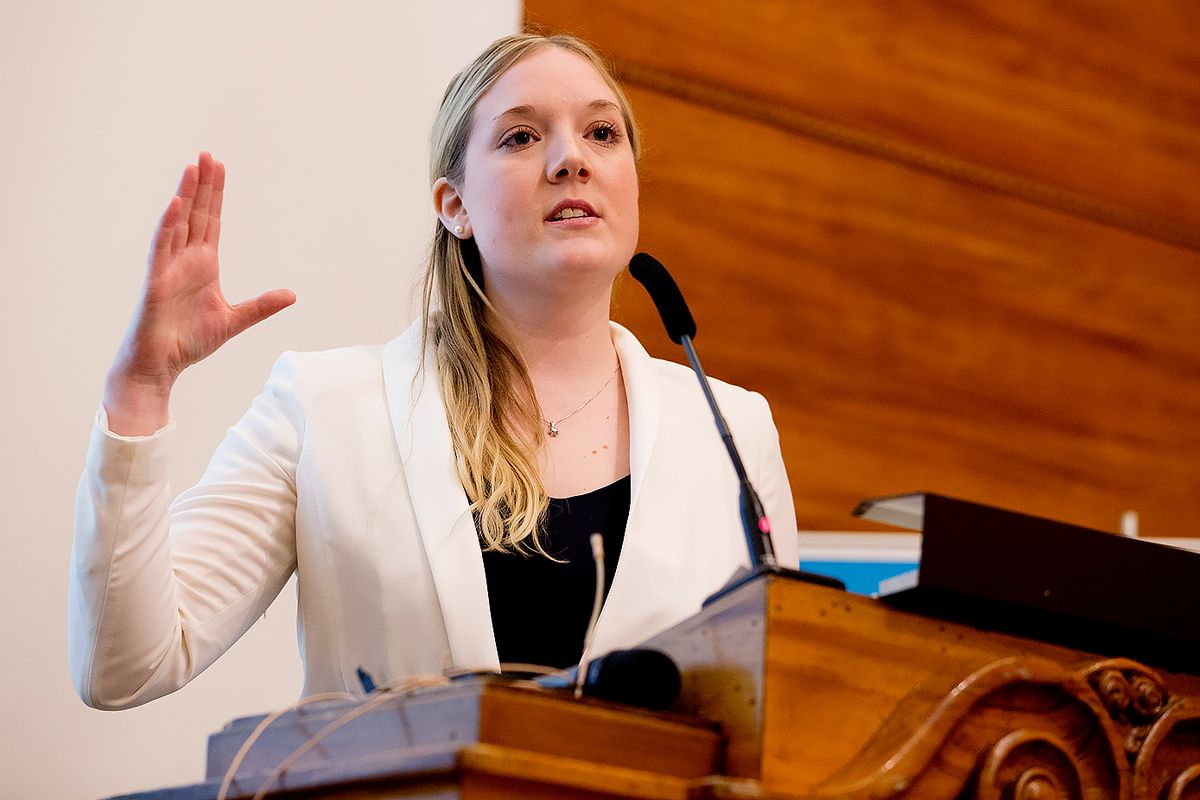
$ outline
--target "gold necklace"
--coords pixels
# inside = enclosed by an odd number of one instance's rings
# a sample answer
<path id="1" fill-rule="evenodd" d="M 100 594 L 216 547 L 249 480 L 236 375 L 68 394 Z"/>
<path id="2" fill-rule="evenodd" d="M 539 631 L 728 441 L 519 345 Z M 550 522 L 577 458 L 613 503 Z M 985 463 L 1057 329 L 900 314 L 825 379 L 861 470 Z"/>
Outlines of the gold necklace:
<path id="1" fill-rule="evenodd" d="M 568 414 L 555 421 L 548 420 L 542 417 L 543 422 L 547 424 L 548 428 L 547 432 L 550 437 L 558 437 L 559 433 L 558 424 L 565 421 L 588 406 L 592 402 L 611 384 L 620 370 L 620 364 L 618 360 L 617 367 L 601 387 L 580 406 Z"/>

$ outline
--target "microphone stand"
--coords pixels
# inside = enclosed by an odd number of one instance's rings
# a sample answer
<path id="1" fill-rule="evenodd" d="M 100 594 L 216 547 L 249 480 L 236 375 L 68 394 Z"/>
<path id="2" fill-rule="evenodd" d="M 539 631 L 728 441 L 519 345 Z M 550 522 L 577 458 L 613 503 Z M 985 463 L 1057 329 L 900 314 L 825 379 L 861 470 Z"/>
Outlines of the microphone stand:
<path id="1" fill-rule="evenodd" d="M 752 570 L 757 571 L 763 568 L 773 570 L 778 568 L 772 540 L 769 522 L 759 496 L 751 484 L 744 465 L 725 420 L 718 406 L 689 334 L 681 334 L 681 343 L 712 412 L 719 434 L 731 460 L 739 482 L 741 520 L 748 550 Z"/>
<path id="2" fill-rule="evenodd" d="M 777 575 L 838 589 L 845 589 L 845 584 L 835 577 L 784 567 L 778 564 L 773 547 L 769 522 L 759 497 L 750 481 L 725 419 L 718 406 L 692 341 L 692 335 L 682 333 L 679 340 L 697 377 L 739 481 L 741 519 L 750 561 L 750 569 L 740 568 L 722 588 L 704 600 L 701 606 L 706 606 L 739 587 L 764 575 Z"/>
<path id="3" fill-rule="evenodd" d="M 781 575 L 839 589 L 846 588 L 840 580 L 828 576 L 781 567 L 778 563 L 772 543 L 770 525 L 761 501 L 750 481 L 745 467 L 701 365 L 693 343 L 696 332 L 695 322 L 677 285 L 664 266 L 647 253 L 637 253 L 632 258 L 629 267 L 631 275 L 645 287 L 658 311 L 670 338 L 683 346 L 693 371 L 697 377 L 739 481 L 740 515 L 749 555 L 750 568 L 737 570 L 726 585 L 704 601 L 705 606 L 737 587 L 764 574 Z"/>

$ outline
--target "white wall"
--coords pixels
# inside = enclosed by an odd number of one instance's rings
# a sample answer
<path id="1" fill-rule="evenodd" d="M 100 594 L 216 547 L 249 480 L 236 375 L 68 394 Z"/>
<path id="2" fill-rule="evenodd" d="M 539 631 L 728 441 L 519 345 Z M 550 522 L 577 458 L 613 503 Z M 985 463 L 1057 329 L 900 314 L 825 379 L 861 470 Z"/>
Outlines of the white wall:
<path id="1" fill-rule="evenodd" d="M 0 0 L 0 372 L 0 486 L 0 603 L 0 686 L 4 692 L 0 752 L 0 796 L 19 798 L 91 798 L 201 779 L 206 736 L 235 716 L 267 710 L 294 700 L 300 684 L 291 589 L 230 653 L 185 690 L 141 709 L 114 713 L 91 711 L 77 700 L 68 678 L 65 648 L 65 591 L 74 489 L 104 374 L 136 298 L 151 232 L 187 161 L 206 148 L 226 162 L 229 174 L 222 245 L 223 284 L 231 301 L 280 285 L 296 290 L 299 304 L 228 345 L 182 378 L 173 403 L 182 434 L 172 479 L 181 488 L 198 476 L 211 450 L 260 387 L 275 356 L 284 349 L 310 349 L 389 339 L 412 318 L 410 289 L 432 220 L 426 187 L 427 134 L 437 101 L 449 77 L 489 41 L 519 26 L 518 0 L 460 0 L 454 4 L 371 1 L 311 2 L 208 0 L 203 3 Z"/>

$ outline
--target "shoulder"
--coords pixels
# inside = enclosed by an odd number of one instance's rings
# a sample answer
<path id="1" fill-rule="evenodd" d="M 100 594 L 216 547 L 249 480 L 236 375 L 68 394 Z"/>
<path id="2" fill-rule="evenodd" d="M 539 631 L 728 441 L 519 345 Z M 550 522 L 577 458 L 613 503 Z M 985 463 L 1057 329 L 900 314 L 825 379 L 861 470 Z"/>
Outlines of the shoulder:
<path id="1" fill-rule="evenodd" d="M 279 356 L 271 370 L 271 381 L 288 383 L 303 388 L 306 393 L 359 393 L 369 388 L 382 386 L 384 364 L 386 360 L 418 362 L 419 330 L 415 325 L 388 343 L 349 346 L 317 351 L 288 351 Z"/>
<path id="2" fill-rule="evenodd" d="M 708 382 L 721 413 L 743 452 L 743 457 L 752 458 L 760 448 L 776 438 L 775 427 L 768 403 L 762 395 L 737 385 L 709 376 Z M 708 431 L 713 425 L 712 414 L 695 374 L 690 367 L 661 359 L 652 359 L 655 372 L 658 376 L 663 400 L 662 411 L 664 415 L 678 415 L 681 422 Z"/>
<path id="3" fill-rule="evenodd" d="M 307 391 L 340 387 L 346 390 L 353 390 L 365 382 L 377 381 L 381 369 L 383 345 L 362 345 L 319 351 L 288 351 L 280 355 L 272 368 L 270 381 L 283 382 L 305 387 Z"/>
<path id="4" fill-rule="evenodd" d="M 683 394 L 693 394 L 699 402 L 704 402 L 703 393 L 696 375 L 689 366 L 663 359 L 651 358 L 654 368 L 662 387 L 666 391 Z M 746 389 L 738 385 L 708 376 L 709 384 L 724 412 L 726 403 L 749 410 L 766 410 L 766 400 L 760 393 Z"/>
<path id="5" fill-rule="evenodd" d="M 343 378 L 362 373 L 367 374 L 378 371 L 382 362 L 382 355 L 385 345 L 374 344 L 342 347 L 333 349 L 317 351 L 290 351 L 281 355 L 277 363 L 291 369 L 302 369 L 316 379 L 324 377 Z"/>
<path id="6" fill-rule="evenodd" d="M 626 361 L 636 362 L 652 380 L 669 406 L 700 409 L 707 413 L 707 404 L 695 373 L 685 364 L 650 356 L 632 333 L 621 326 L 613 323 L 613 334 L 624 365 Z M 737 385 L 709 376 L 709 384 L 723 413 L 728 417 L 770 419 L 770 412 L 765 398 L 760 394 Z M 684 351 L 680 348 L 681 357 Z"/>

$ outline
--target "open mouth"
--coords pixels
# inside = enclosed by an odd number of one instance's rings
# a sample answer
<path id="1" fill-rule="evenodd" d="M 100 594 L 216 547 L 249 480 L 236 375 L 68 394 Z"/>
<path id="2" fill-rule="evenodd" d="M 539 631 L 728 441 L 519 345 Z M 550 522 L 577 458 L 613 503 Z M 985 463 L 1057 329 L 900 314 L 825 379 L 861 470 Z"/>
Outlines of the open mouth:
<path id="1" fill-rule="evenodd" d="M 591 216 L 588 212 L 580 208 L 567 208 L 561 210 L 552 216 L 550 220 L 557 220 Z"/>
<path id="2" fill-rule="evenodd" d="M 585 202 L 578 200 L 566 200 L 556 205 L 552 211 L 546 218 L 546 222 L 553 222 L 593 217 L 598 216 L 593 208 Z"/>

